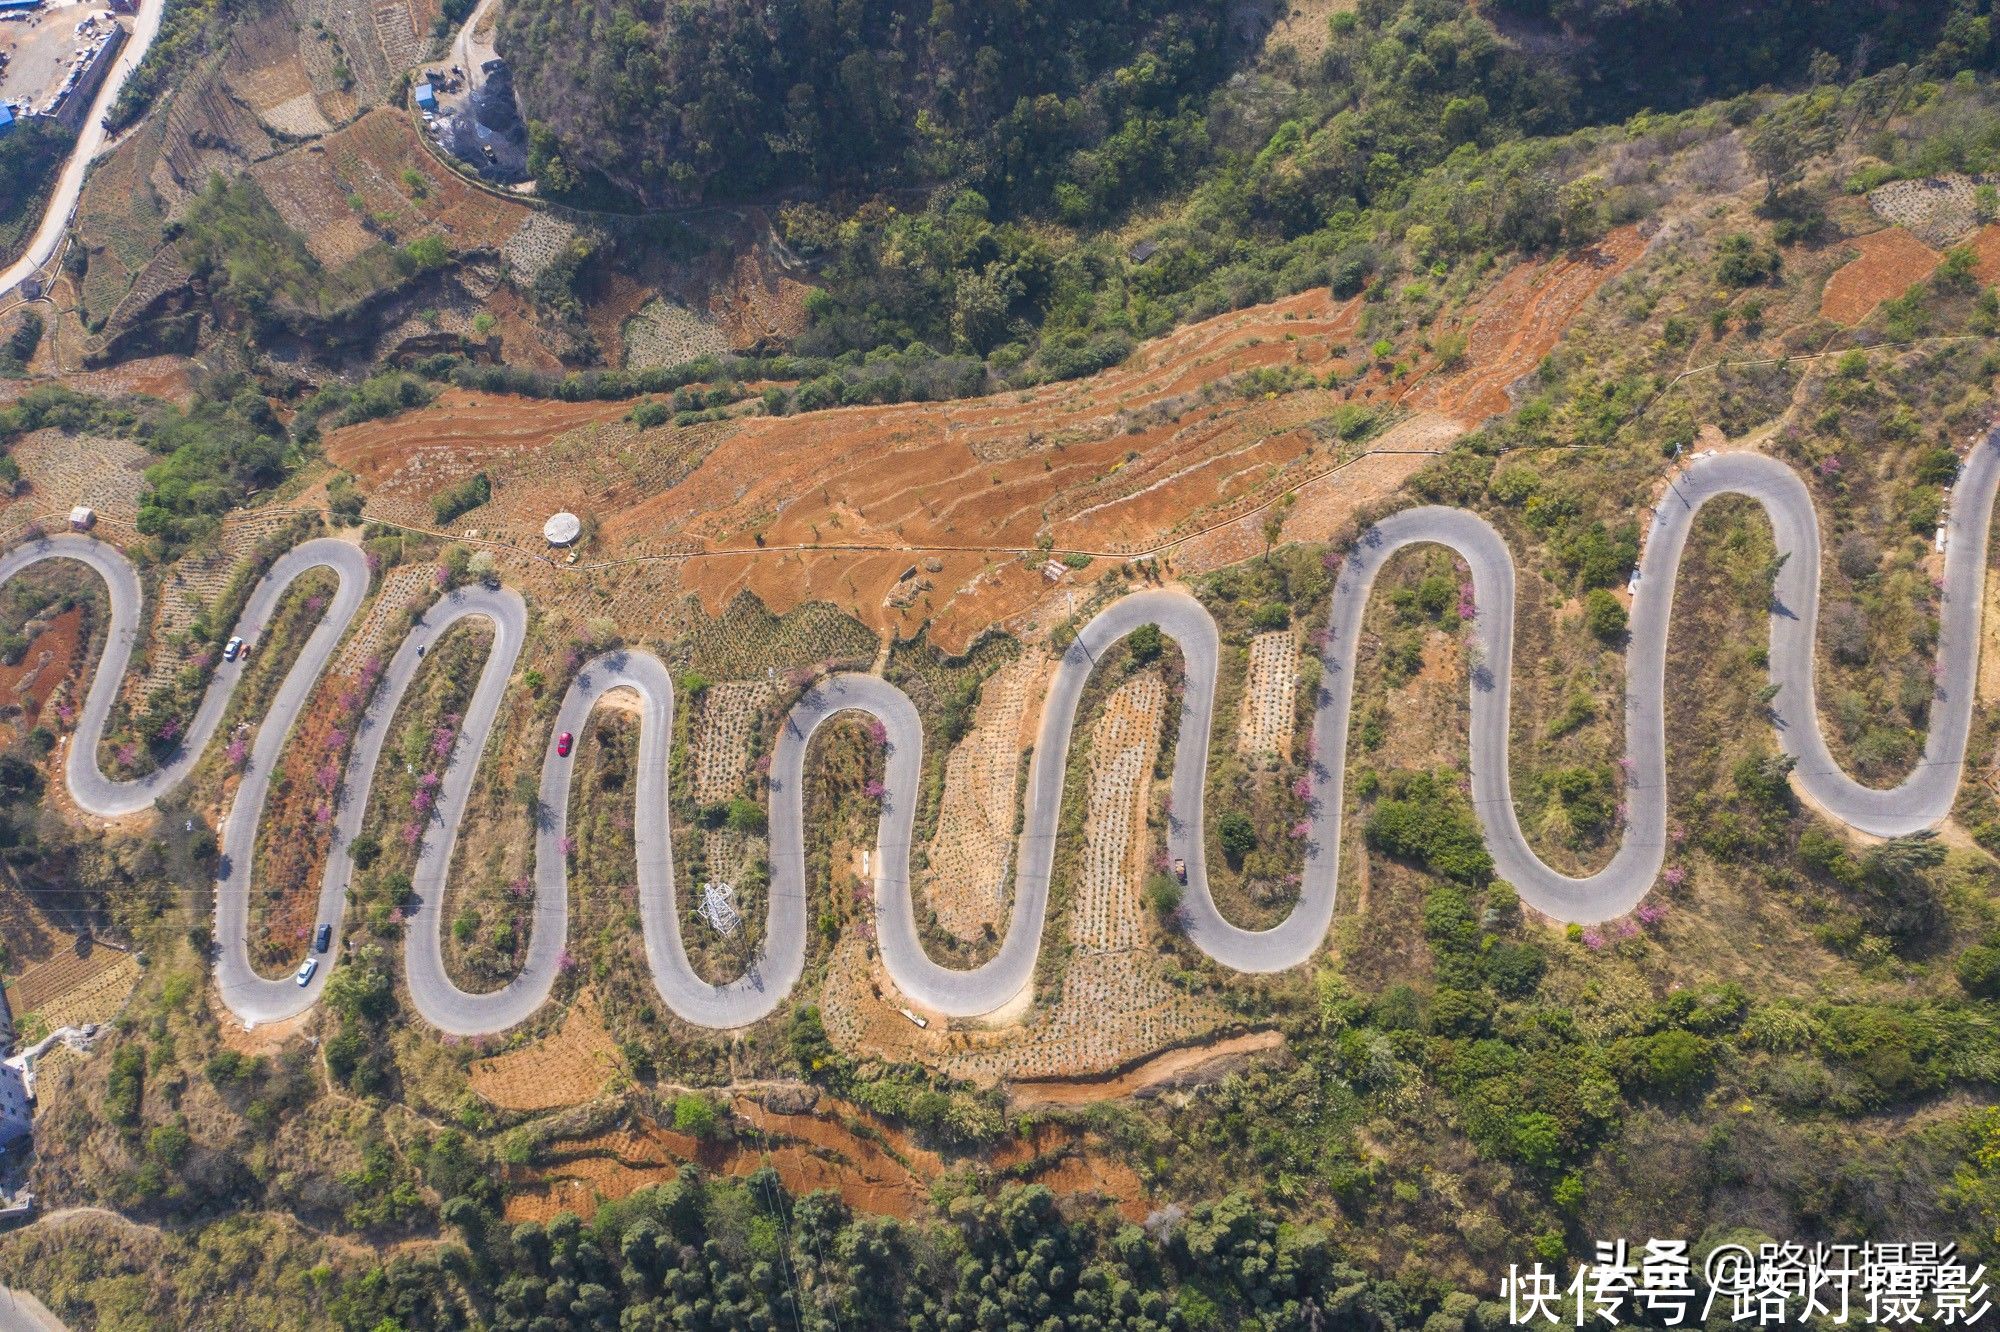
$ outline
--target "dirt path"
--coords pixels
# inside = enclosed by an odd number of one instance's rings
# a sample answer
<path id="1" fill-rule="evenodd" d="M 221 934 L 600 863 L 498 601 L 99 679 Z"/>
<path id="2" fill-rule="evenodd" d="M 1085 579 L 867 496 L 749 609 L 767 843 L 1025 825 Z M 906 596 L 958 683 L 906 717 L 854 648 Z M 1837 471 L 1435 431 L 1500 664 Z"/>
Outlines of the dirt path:
<path id="1" fill-rule="evenodd" d="M 1009 1101 L 1014 1106 L 1089 1104 L 1212 1080 L 1225 1071 L 1219 1065 L 1234 1063 L 1251 1054 L 1276 1049 L 1284 1044 L 1283 1034 L 1274 1030 L 1258 1031 L 1167 1051 L 1145 1060 L 1123 1072 L 1102 1078 L 1019 1081 L 1009 1084 Z"/>

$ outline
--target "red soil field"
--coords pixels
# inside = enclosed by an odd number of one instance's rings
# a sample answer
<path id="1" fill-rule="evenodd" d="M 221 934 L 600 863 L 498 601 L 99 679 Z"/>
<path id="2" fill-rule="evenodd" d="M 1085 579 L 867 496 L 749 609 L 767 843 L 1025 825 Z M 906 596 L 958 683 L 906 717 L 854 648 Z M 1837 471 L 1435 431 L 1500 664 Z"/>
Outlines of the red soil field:
<path id="1" fill-rule="evenodd" d="M 1186 327 L 1143 347 L 1124 363 L 1085 379 L 962 401 L 837 409 L 779 417 L 746 416 L 726 427 L 672 482 L 647 489 L 629 469 L 594 490 L 570 473 L 536 476 L 514 510 L 497 501 L 465 521 L 519 549 L 535 550 L 541 516 L 562 505 L 597 515 L 601 528 L 589 560 L 619 561 L 712 552 L 680 563 L 679 584 L 713 614 L 746 589 L 779 613 L 805 600 L 828 599 L 878 630 L 909 635 L 927 620 L 942 647 L 961 647 L 983 628 L 1027 613 L 1052 593 L 1039 571 L 1038 538 L 1116 558 L 1151 552 L 1253 513 L 1274 497 L 1332 469 L 1348 451 L 1309 428 L 1348 399 L 1393 403 L 1399 392 L 1378 369 L 1336 391 L 1318 387 L 1252 398 L 1223 381 L 1248 370 L 1296 365 L 1321 378 L 1334 365 L 1352 366 L 1360 305 L 1317 289 Z M 357 475 L 376 508 L 385 489 L 413 522 L 424 516 L 415 502 L 484 467 L 497 488 L 567 430 L 623 417 L 627 404 L 543 402 L 452 390 L 426 411 L 333 432 L 327 456 Z M 1512 268 L 1465 314 L 1466 362 L 1446 375 L 1419 376 L 1399 395 L 1407 406 L 1468 425 L 1507 406 L 1506 386 L 1535 367 L 1585 301 L 1644 250 L 1636 231 L 1624 228 L 1591 250 Z M 931 590 L 902 605 L 887 604 L 906 572 L 923 560 Z M 1315 489 L 1315 509 L 1359 507 L 1335 483 Z M 1422 463 L 1419 457 L 1387 471 L 1388 489 Z M 685 438 L 697 450 L 695 430 L 646 437 Z"/>
<path id="2" fill-rule="evenodd" d="M 1861 323 L 1881 302 L 1900 297 L 1915 283 L 1928 276 L 1941 257 L 1899 225 L 1859 237 L 1849 243 L 1861 254 L 1832 274 L 1822 293 L 1821 316 L 1846 325 Z"/>

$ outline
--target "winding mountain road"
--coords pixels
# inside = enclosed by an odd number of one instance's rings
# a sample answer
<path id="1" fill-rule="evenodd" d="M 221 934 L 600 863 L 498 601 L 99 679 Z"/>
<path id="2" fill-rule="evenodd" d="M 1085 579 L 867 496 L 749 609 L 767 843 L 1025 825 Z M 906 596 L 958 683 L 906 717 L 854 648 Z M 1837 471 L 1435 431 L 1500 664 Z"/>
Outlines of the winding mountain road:
<path id="1" fill-rule="evenodd" d="M 131 36 L 121 50 L 82 123 L 78 135 L 46 206 L 41 223 L 18 258 L 0 271 L 0 302 L 53 258 L 77 206 L 90 165 L 108 144 L 116 144 L 102 122 L 128 79 L 146 56 L 160 28 L 167 0 L 139 0 Z"/>
<path id="2" fill-rule="evenodd" d="M 948 1017 L 999 1010 L 1029 987 L 1044 928 L 1069 744 L 1085 685 L 1103 653 L 1141 624 L 1155 623 L 1181 647 L 1185 669 L 1167 853 L 1188 863 L 1185 921 L 1190 940 L 1224 967 L 1260 974 L 1303 964 L 1320 949 L 1334 911 L 1345 755 L 1357 645 L 1374 578 L 1397 551 L 1421 543 L 1446 545 L 1470 565 L 1475 598 L 1470 751 L 1473 798 L 1496 869 L 1532 907 L 1560 920 L 1590 924 L 1630 912 L 1656 882 L 1666 850 L 1665 663 L 1676 576 L 1696 513 L 1712 498 L 1746 495 L 1766 510 L 1782 557 L 1771 604 L 1771 721 L 1803 792 L 1836 820 L 1884 838 L 1928 829 L 1947 815 L 1958 786 L 1971 720 L 1991 508 L 2000 482 L 2000 428 L 1966 457 L 1949 517 L 1936 698 L 1922 763 L 1893 791 L 1864 787 L 1838 769 L 1819 729 L 1813 689 L 1820 561 L 1819 528 L 1806 487 L 1786 465 L 1760 454 L 1734 453 L 1697 459 L 1676 478 L 1653 515 L 1629 625 L 1625 836 L 1608 866 L 1590 878 L 1569 878 L 1544 865 L 1521 836 L 1507 770 L 1516 570 L 1501 536 L 1470 511 L 1421 506 L 1389 516 L 1359 540 L 1337 578 L 1315 720 L 1308 857 L 1297 907 L 1277 927 L 1248 931 L 1223 920 L 1207 888 L 1201 816 L 1219 651 L 1214 620 L 1186 593 L 1150 590 L 1120 598 L 1083 627 L 1057 664 L 1031 763 L 1012 917 L 1000 951 L 983 966 L 961 971 L 933 962 L 921 944 L 908 868 L 924 736 L 909 698 L 878 676 L 844 673 L 821 680 L 792 709 L 778 738 L 770 773 L 771 887 L 762 946 L 740 979 L 718 986 L 697 976 L 682 945 L 669 834 L 667 774 L 675 695 L 669 670 L 647 652 L 618 650 L 587 661 L 561 699 L 545 750 L 538 796 L 534 926 L 521 975 L 497 992 L 469 994 L 448 979 L 441 949 L 446 878 L 466 799 L 526 636 L 527 608 L 513 591 L 478 586 L 448 593 L 403 640 L 366 708 L 342 785 L 317 919 L 339 922 L 353 872 L 350 853 L 396 709 L 440 634 L 467 617 L 485 618 L 496 631 L 418 855 L 405 964 L 411 1003 L 435 1027 L 462 1036 L 507 1030 L 540 1008 L 559 973 L 569 919 L 564 841 L 573 765 L 554 752 L 558 732 L 581 733 L 600 700 L 617 688 L 638 694 L 641 728 L 634 825 L 642 933 L 659 996 L 683 1020 L 713 1028 L 738 1028 L 773 1012 L 802 976 L 808 930 L 802 797 L 806 757 L 817 728 L 854 710 L 878 719 L 888 740 L 875 889 L 878 939 L 890 977 L 913 1004 Z M 335 959 L 330 955 L 308 986 L 258 975 L 248 956 L 250 872 L 270 775 L 293 724 L 365 597 L 369 575 L 357 546 L 323 537 L 289 551 L 253 591 L 243 622 L 253 635 L 293 580 L 310 568 L 331 568 L 340 586 L 265 716 L 225 825 L 217 886 L 218 984 L 229 1009 L 250 1023 L 291 1018 L 316 1002 Z M 0 583 L 43 559 L 74 558 L 100 574 L 111 594 L 111 632 L 66 761 L 70 792 L 85 811 L 111 817 L 140 811 L 177 785 L 214 736 L 243 665 L 219 667 L 181 752 L 148 778 L 120 783 L 103 776 L 95 757 L 140 625 L 140 579 L 118 551 L 87 537 L 58 535 L 0 555 Z"/>

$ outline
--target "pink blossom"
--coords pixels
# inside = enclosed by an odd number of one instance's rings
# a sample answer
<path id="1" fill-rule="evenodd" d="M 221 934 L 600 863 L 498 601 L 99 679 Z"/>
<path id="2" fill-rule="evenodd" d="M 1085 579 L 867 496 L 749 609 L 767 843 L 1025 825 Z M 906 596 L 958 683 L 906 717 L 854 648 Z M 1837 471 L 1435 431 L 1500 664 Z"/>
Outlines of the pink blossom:
<path id="1" fill-rule="evenodd" d="M 401 840 L 407 845 L 414 845 L 420 840 L 422 833 L 422 825 L 412 822 L 402 826 L 399 833 Z"/>
<path id="2" fill-rule="evenodd" d="M 1324 571 L 1330 575 L 1337 575 L 1341 568 L 1344 561 L 1344 555 L 1337 550 L 1330 548 L 1323 553 L 1321 562 Z"/>
<path id="3" fill-rule="evenodd" d="M 769 754 L 759 755 L 753 766 L 753 770 L 757 776 L 767 776 L 770 770 L 772 759 Z"/>
<path id="4" fill-rule="evenodd" d="M 316 770 L 314 774 L 314 779 L 317 785 L 324 791 L 331 792 L 337 786 L 339 779 L 339 770 L 336 764 L 329 760 Z"/>
<path id="5" fill-rule="evenodd" d="M 128 743 L 119 747 L 115 753 L 115 760 L 120 766 L 129 768 L 137 763 L 137 748 L 133 745 Z"/>
<path id="6" fill-rule="evenodd" d="M 881 780 L 872 778 L 864 785 L 863 792 L 866 797 L 873 800 L 880 800 L 885 793 L 885 786 Z"/>
<path id="7" fill-rule="evenodd" d="M 344 748 L 348 739 L 347 733 L 342 729 L 336 728 L 327 736 L 326 748 L 330 751 L 338 752 Z"/>
<path id="8" fill-rule="evenodd" d="M 57 714 L 59 719 L 63 724 L 68 725 L 74 721 L 75 712 L 73 707 L 68 701 L 57 704 Z"/>
<path id="9" fill-rule="evenodd" d="M 403 909 L 399 906 L 392 909 L 388 917 L 389 923 L 393 926 L 399 926 L 404 923 L 405 917 Z"/>
<path id="10" fill-rule="evenodd" d="M 1664 880 L 1671 887 L 1680 887 L 1686 880 L 1686 870 L 1682 867 L 1677 865 L 1669 867 L 1665 872 Z"/>
<path id="11" fill-rule="evenodd" d="M 1829 456 L 1820 462 L 1817 470 L 1822 477 L 1829 478 L 1838 476 L 1843 468 L 1843 461 L 1838 456 Z"/>
<path id="12" fill-rule="evenodd" d="M 418 778 L 418 788 L 429 791 L 436 789 L 441 783 L 441 775 L 435 771 L 427 771 Z"/>
<path id="13" fill-rule="evenodd" d="M 361 699 L 357 693 L 351 689 L 342 691 L 337 700 L 338 705 L 341 710 L 350 714 L 354 712 L 360 707 Z"/>
<path id="14" fill-rule="evenodd" d="M 565 973 L 572 971 L 576 965 L 573 956 L 566 947 L 559 952 L 558 963 L 559 970 Z"/>
<path id="15" fill-rule="evenodd" d="M 1639 920 L 1648 925 L 1657 924 L 1667 913 L 1666 905 L 1650 902 L 1640 905 L 1636 913 Z"/>
<path id="16" fill-rule="evenodd" d="M 333 817 L 333 810 L 329 804 L 322 802 L 315 806 L 313 817 L 316 826 L 323 828 L 331 824 Z"/>
<path id="17" fill-rule="evenodd" d="M 511 895 L 518 898 L 527 896 L 531 892 L 532 886 L 531 882 L 527 876 L 523 875 L 518 877 L 508 885 L 508 890 Z"/>
<path id="18" fill-rule="evenodd" d="M 1685 843 L 1687 835 L 1685 827 L 1675 822 L 1669 829 L 1669 836 L 1674 845 L 1679 846 Z"/>
<path id="19" fill-rule="evenodd" d="M 371 576 L 380 572 L 382 567 L 382 561 L 380 555 L 371 551 L 365 555 L 366 566 Z"/>
<path id="20" fill-rule="evenodd" d="M 451 572 L 444 566 L 440 565 L 435 569 L 434 585 L 441 589 L 449 587 L 451 582 Z"/>
<path id="21" fill-rule="evenodd" d="M 240 769 L 246 762 L 249 750 L 248 740 L 245 736 L 239 734 L 231 738 L 225 749 L 225 759 L 230 766 Z"/>
<path id="22" fill-rule="evenodd" d="M 566 834 L 559 839 L 559 849 L 564 856 L 570 856 L 575 853 L 577 846 L 576 840 L 573 836 Z"/>
<path id="23" fill-rule="evenodd" d="M 1595 930 L 1589 930 L 1582 935 L 1582 942 L 1593 951 L 1601 950 L 1604 946 L 1606 941 L 1602 933 Z"/>
<path id="24" fill-rule="evenodd" d="M 1621 920 L 1616 927 L 1616 934 L 1623 939 L 1628 939 L 1636 936 L 1639 932 L 1638 926 L 1630 920 Z"/>
<path id="25" fill-rule="evenodd" d="M 310 614 L 316 614 L 323 610 L 327 603 L 326 596 L 319 594 L 310 595 L 304 604 L 305 610 Z"/>
<path id="26" fill-rule="evenodd" d="M 1312 783 L 1309 775 L 1300 775 L 1294 782 L 1291 789 L 1294 797 L 1302 801 L 1310 801 L 1313 797 Z"/>
<path id="27" fill-rule="evenodd" d="M 868 724 L 868 734 L 871 741 L 878 746 L 886 745 L 888 738 L 886 726 L 882 720 L 878 718 L 871 717 Z"/>
<path id="28" fill-rule="evenodd" d="M 411 798 L 411 807 L 419 814 L 429 814 L 435 803 L 435 797 L 430 790 L 417 790 Z"/>
<path id="29" fill-rule="evenodd" d="M 179 738 L 182 733 L 182 722 L 178 719 L 168 719 L 159 729 L 159 738 L 164 741 L 171 742 Z"/>
<path id="30" fill-rule="evenodd" d="M 1296 840 L 1302 840 L 1309 836 L 1311 831 L 1311 825 L 1310 820 L 1302 819 L 1292 825 L 1289 830 L 1289 836 Z"/>

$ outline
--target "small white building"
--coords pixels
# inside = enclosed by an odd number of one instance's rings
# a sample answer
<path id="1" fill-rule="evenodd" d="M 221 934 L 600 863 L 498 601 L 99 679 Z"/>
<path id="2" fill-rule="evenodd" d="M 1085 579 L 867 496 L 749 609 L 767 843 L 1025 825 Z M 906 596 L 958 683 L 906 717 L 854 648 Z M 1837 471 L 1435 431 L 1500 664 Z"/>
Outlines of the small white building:
<path id="1" fill-rule="evenodd" d="M 581 522 L 578 516 L 563 510 L 551 516 L 545 523 L 543 531 L 546 540 L 552 547 L 566 547 L 575 542 L 581 534 Z"/>
<path id="2" fill-rule="evenodd" d="M 24 1061 L 8 1060 L 0 1063 L 0 1150 L 32 1133 L 33 1103 L 29 1072 Z"/>
<path id="3" fill-rule="evenodd" d="M 95 526 L 96 515 L 93 509 L 86 505 L 77 505 L 70 511 L 69 522 L 72 531 L 87 532 Z"/>

